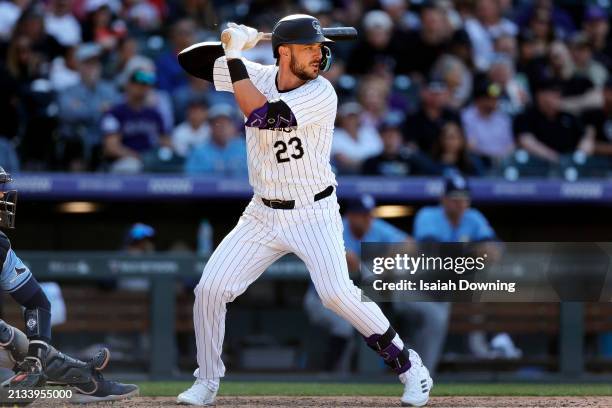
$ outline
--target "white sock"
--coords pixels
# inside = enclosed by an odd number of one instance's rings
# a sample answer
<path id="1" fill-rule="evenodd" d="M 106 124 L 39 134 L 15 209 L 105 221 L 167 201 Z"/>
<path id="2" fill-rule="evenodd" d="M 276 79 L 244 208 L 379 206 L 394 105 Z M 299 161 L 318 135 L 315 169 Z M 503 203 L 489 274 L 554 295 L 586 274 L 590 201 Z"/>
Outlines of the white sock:
<path id="1" fill-rule="evenodd" d="M 404 343 L 397 333 L 394 338 L 392 340 L 392 344 L 399 348 L 401 351 L 404 347 Z"/>

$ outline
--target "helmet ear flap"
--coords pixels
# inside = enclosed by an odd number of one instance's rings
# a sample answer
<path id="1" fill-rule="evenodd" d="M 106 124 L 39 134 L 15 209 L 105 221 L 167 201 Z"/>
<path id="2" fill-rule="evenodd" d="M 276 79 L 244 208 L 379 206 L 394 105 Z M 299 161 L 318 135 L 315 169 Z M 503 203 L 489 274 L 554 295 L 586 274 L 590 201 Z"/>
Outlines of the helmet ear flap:
<path id="1" fill-rule="evenodd" d="M 330 69 L 332 62 L 333 58 L 331 50 L 328 46 L 324 45 L 323 44 L 321 48 L 322 52 L 322 57 L 320 65 L 320 70 L 324 72 L 326 72 Z"/>

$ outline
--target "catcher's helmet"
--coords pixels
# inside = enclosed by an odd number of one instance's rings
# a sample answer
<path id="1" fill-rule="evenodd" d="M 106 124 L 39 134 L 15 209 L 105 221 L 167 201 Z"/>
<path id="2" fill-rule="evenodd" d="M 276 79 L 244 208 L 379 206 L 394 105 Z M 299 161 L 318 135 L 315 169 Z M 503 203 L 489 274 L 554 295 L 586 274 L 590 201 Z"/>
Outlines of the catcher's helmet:
<path id="1" fill-rule="evenodd" d="M 304 14 L 295 14 L 284 17 L 277 22 L 272 31 L 272 44 L 274 57 L 278 59 L 279 57 L 278 47 L 283 44 L 303 44 L 322 43 L 322 56 L 320 70 L 327 71 L 331 64 L 331 51 L 327 45 L 334 42 L 324 36 L 319 20 L 312 16 Z"/>
<path id="2" fill-rule="evenodd" d="M 9 228 L 14 228 L 15 220 L 15 215 L 17 196 L 17 190 L 5 190 L 5 184 L 11 183 L 12 179 L 9 173 L 8 173 L 0 166 L 0 227 Z"/>

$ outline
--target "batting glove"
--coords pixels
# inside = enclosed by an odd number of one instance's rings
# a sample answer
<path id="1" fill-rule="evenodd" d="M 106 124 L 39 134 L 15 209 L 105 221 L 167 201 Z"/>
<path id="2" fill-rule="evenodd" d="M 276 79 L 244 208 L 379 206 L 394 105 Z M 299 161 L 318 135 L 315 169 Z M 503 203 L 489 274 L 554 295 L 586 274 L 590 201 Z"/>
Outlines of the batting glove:
<path id="1" fill-rule="evenodd" d="M 242 50 L 249 39 L 245 31 L 241 29 L 234 27 L 230 27 L 224 31 L 230 33 L 230 38 L 227 42 L 223 42 L 222 44 L 227 58 L 241 58 L 242 54 Z"/>
<path id="2" fill-rule="evenodd" d="M 254 47 L 262 37 L 263 33 L 258 32 L 256 29 L 242 24 L 239 25 L 235 23 L 232 22 L 228 23 L 228 27 L 238 29 L 245 33 L 247 36 L 247 41 L 241 50 L 246 50 Z"/>

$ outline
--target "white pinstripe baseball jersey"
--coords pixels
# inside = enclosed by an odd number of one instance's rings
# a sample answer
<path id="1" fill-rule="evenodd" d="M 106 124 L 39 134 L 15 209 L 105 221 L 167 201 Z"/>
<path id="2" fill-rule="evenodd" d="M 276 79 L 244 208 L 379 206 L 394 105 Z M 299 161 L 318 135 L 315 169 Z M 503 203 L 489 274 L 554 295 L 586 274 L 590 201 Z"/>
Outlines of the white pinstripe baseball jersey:
<path id="1" fill-rule="evenodd" d="M 314 195 L 331 185 L 337 185 L 330 163 L 330 158 L 333 130 L 337 107 L 337 97 L 333 86 L 324 78 L 320 76 L 291 91 L 283 92 L 278 91 L 276 83 L 277 66 L 259 64 L 243 59 L 251 80 L 255 86 L 269 101 L 282 100 L 287 104 L 295 116 L 298 126 L 273 129 L 263 129 L 252 127 L 246 127 L 247 150 L 249 179 L 256 195 L 269 199 L 296 200 L 296 206 L 312 203 Z M 215 61 L 213 76 L 216 90 L 234 92 L 227 65 L 226 57 L 221 57 Z"/>
<path id="2" fill-rule="evenodd" d="M 205 267 L 200 281 L 195 289 L 194 322 L 196 336 L 198 368 L 194 374 L 200 379 L 216 381 L 226 373 L 221 355 L 225 329 L 226 305 L 242 293 L 273 263 L 285 254 L 294 253 L 305 262 L 318 294 L 325 306 L 346 320 L 363 335 L 369 337 L 385 333 L 391 325 L 375 302 L 361 302 L 361 292 L 349 278 L 342 233 L 343 227 L 335 192 L 315 202 L 314 195 L 337 183 L 329 163 L 337 97 L 331 84 L 322 77 L 309 81 L 297 89 L 282 93 L 277 90 L 275 80 L 277 67 L 260 65 L 243 59 L 252 82 L 270 101 L 281 99 L 293 111 L 298 126 L 285 129 L 267 130 L 247 126 L 248 160 L 250 181 L 254 188 L 255 195 L 236 226 L 215 250 Z M 233 91 L 225 57 L 216 60 L 214 68 L 214 81 L 216 89 L 222 91 Z M 295 200 L 295 209 L 274 209 L 264 205 L 262 198 L 285 200 Z M 396 334 L 392 344 L 400 351 L 403 347 L 403 341 Z"/>

